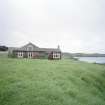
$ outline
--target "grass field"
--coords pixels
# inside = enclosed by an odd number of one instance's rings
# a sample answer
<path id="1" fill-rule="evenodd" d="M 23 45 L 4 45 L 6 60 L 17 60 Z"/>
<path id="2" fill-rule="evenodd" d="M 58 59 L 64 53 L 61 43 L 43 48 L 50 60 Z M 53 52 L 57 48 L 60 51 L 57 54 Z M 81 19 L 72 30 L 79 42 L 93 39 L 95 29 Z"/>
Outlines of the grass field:
<path id="1" fill-rule="evenodd" d="M 58 61 L 58 60 L 54 61 L 46 60 L 23 59 L 0 58 L 0 105 L 105 105 L 105 66 L 103 65 L 85 63 L 77 61 L 69 60 L 62 60 Z"/>

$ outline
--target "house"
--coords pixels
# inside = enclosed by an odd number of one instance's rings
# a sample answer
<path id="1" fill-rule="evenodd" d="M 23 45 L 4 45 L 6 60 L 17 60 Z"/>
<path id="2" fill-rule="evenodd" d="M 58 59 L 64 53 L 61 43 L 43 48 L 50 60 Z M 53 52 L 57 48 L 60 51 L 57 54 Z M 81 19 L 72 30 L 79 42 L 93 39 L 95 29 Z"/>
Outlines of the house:
<path id="1" fill-rule="evenodd" d="M 61 51 L 59 47 L 54 49 L 55 48 L 40 48 L 37 46 L 31 43 L 29 43 L 19 48 L 17 48 L 9 47 L 8 54 L 9 56 L 19 58 L 26 58 L 41 59 L 61 59 Z"/>

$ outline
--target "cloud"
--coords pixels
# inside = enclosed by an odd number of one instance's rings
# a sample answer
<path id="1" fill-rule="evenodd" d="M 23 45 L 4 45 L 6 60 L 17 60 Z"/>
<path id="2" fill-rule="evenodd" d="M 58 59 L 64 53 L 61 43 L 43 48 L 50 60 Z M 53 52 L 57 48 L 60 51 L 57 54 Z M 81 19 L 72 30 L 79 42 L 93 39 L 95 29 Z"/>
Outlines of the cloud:
<path id="1" fill-rule="evenodd" d="M 105 46 L 104 48 L 105 42 L 104 43 L 105 35 L 105 30 L 104 32 L 105 24 L 105 14 L 104 16 L 105 8 L 105 1 L 103 0 L 98 1 L 96 0 L 9 0 L 8 3 L 4 2 L 5 0 L 0 3 L 0 9 L 3 11 L 0 11 L 0 15 L 2 16 L 0 19 L 1 24 L 0 25 L 0 42 L 7 45 L 12 46 L 22 46 L 22 45 L 27 43 L 30 41 L 37 45 L 41 47 L 57 47 L 58 43 L 60 45 L 62 50 L 64 51 L 73 52 L 98 52 L 105 53 Z"/>

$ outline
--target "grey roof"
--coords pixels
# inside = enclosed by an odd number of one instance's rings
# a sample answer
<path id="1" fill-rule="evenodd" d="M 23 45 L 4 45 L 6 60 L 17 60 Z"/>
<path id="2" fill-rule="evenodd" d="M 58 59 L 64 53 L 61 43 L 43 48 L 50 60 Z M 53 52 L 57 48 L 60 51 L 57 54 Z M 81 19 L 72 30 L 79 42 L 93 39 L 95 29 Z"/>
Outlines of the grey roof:
<path id="1" fill-rule="evenodd" d="M 39 47 L 31 43 L 29 43 L 25 45 L 20 48 L 19 48 L 16 50 L 28 51 L 27 48 L 27 46 L 31 45 L 32 47 L 33 45 L 33 51 L 37 51 L 39 48 Z"/>
<path id="2" fill-rule="evenodd" d="M 12 52 L 13 50 L 18 51 L 29 51 L 27 48 L 27 46 L 32 45 L 33 47 L 32 51 L 37 51 L 50 52 L 52 51 L 57 52 L 61 52 L 61 50 L 57 48 L 40 48 L 37 46 L 31 43 L 29 43 L 19 48 L 13 48 L 12 46 L 11 50 L 12 48 Z"/>
<path id="3" fill-rule="evenodd" d="M 31 45 L 35 48 L 39 48 L 39 47 L 30 42 L 29 43 L 21 47 L 22 48 L 24 49 L 25 48 L 29 45 Z"/>
<path id="4" fill-rule="evenodd" d="M 57 48 L 40 48 L 40 50 L 49 52 L 53 51 L 57 52 L 61 52 L 61 50 Z"/>

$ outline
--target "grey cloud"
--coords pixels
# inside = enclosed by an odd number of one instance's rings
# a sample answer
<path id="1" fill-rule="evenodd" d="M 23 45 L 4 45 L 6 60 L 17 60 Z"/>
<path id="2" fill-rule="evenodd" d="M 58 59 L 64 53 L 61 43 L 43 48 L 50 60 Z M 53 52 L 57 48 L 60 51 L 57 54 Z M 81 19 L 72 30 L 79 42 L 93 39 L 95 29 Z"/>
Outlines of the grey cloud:
<path id="1" fill-rule="evenodd" d="M 105 30 L 104 32 L 105 24 L 105 14 L 104 16 L 105 8 L 105 1 L 103 0 L 9 0 L 8 3 L 2 1 L 0 7 L 2 11 L 0 11 L 0 17 L 1 15 L 0 22 L 0 30 L 0 42 L 1 44 L 5 44 L 11 46 L 20 46 L 28 42 L 29 41 L 31 41 L 38 45 L 42 47 L 55 47 L 59 44 L 61 45 L 61 49 L 64 51 L 73 52 L 98 52 L 105 53 L 105 46 L 104 48 L 105 42 L 104 43 L 105 35 Z"/>

